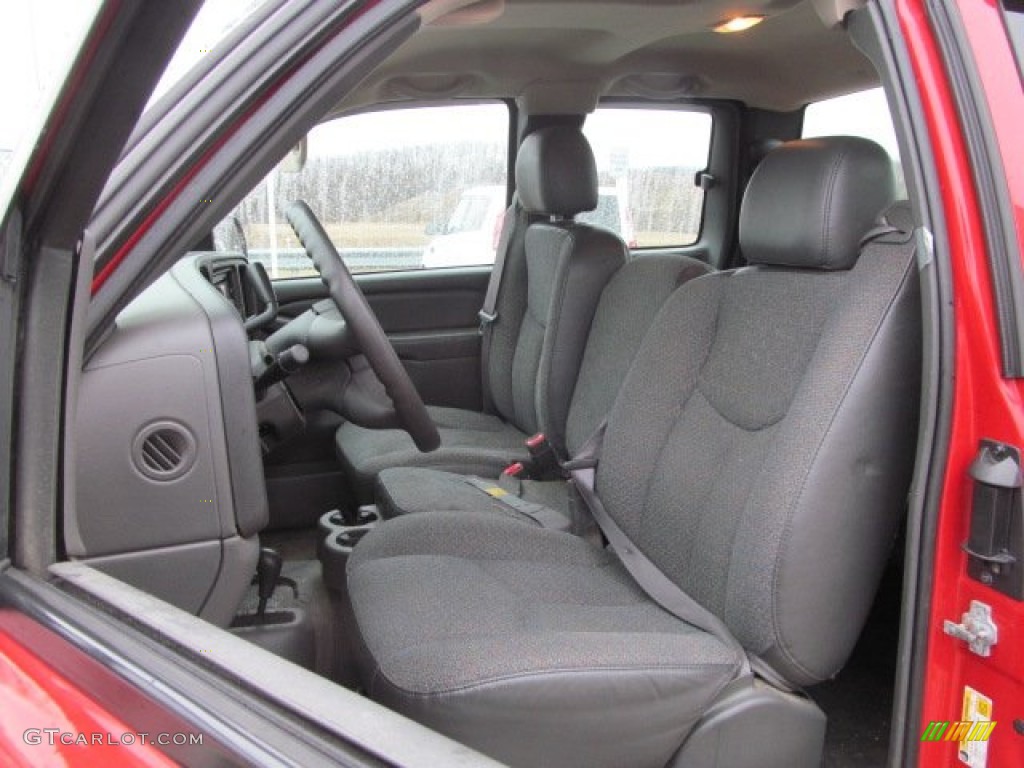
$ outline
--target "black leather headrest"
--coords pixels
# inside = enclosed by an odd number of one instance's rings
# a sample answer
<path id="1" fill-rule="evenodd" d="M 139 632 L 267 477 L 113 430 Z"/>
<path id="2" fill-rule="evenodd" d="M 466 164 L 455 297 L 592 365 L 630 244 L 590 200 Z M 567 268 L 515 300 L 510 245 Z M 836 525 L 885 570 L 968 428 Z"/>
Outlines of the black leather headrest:
<path id="1" fill-rule="evenodd" d="M 883 148 L 868 139 L 842 136 L 810 139 L 786 143 L 768 153 L 754 172 L 744 196 L 740 215 L 739 238 L 744 257 L 750 263 L 830 270 L 848 269 L 856 262 L 861 237 L 871 228 L 880 212 L 894 201 L 894 180 L 892 162 Z"/>
<path id="2" fill-rule="evenodd" d="M 562 125 L 543 128 L 528 135 L 523 142 L 517 155 L 515 175 L 517 191 L 523 208 L 529 213 L 570 217 L 582 212 L 593 210 L 598 203 L 598 179 L 595 159 L 589 143 L 578 128 Z"/>

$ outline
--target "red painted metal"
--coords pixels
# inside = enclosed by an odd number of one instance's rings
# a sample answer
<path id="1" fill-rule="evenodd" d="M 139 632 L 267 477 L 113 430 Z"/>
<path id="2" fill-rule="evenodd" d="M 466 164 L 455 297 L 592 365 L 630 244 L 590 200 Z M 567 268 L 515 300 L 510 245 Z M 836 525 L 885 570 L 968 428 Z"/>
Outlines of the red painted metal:
<path id="1" fill-rule="evenodd" d="M 89 693 L 78 688 L 6 632 L 0 628 L 0 764 L 14 768 L 43 768 L 47 767 L 102 768 L 113 765 L 129 768 L 164 768 L 176 764 L 150 743 L 142 743 L 142 737 L 94 700 Z"/>
<path id="2" fill-rule="evenodd" d="M 945 69 L 922 0 L 897 0 L 897 11 L 918 82 L 940 182 L 952 264 L 955 321 L 954 408 L 948 466 L 939 513 L 934 592 L 928 631 L 927 669 L 920 732 L 931 720 L 959 721 L 965 684 L 993 699 L 993 719 L 998 721 L 990 740 L 988 762 L 990 766 L 1024 765 L 1024 739 L 1014 733 L 1012 720 L 1023 715 L 1024 692 L 1024 606 L 966 576 L 966 557 L 960 545 L 967 539 L 972 487 L 967 471 L 983 437 L 1024 446 L 1024 387 L 1021 382 L 1002 378 L 998 330 L 980 208 L 968 162 L 965 140 Z M 1008 101 L 991 110 L 1006 162 L 1016 157 L 1017 168 L 1009 174 L 1020 229 L 1024 190 L 1021 185 L 1020 145 L 1006 150 L 1010 129 L 1019 132 L 1022 97 L 1019 77 L 1009 54 L 1007 35 L 993 35 L 994 24 L 1000 24 L 995 7 L 987 0 L 961 0 L 960 8 L 988 98 Z M 973 598 L 991 604 L 1001 637 L 987 660 L 971 653 L 965 644 L 942 633 L 943 619 L 959 619 Z M 921 765 L 959 766 L 956 742 L 922 743 Z M 1004 122 L 1017 114 L 1016 127 Z"/>

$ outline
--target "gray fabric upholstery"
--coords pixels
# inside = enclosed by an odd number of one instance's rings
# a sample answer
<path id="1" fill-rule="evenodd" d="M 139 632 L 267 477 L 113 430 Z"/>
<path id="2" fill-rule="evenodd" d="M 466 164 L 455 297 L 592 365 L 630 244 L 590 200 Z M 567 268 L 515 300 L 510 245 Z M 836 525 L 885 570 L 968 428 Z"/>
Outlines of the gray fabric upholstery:
<path id="1" fill-rule="evenodd" d="M 604 290 L 593 320 L 567 418 L 565 442 L 568 455 L 574 455 L 607 416 L 644 337 L 667 298 L 683 283 L 712 271 L 708 265 L 694 259 L 673 254 L 639 256 L 633 259 L 617 273 Z"/>
<path id="2" fill-rule="evenodd" d="M 370 697 L 512 765 L 607 766 L 663 766 L 704 708 L 735 674 L 740 660 L 712 636 L 676 620 L 647 600 L 612 555 L 572 536 L 490 516 L 437 512 L 391 520 L 366 536 L 348 562 L 348 590 L 368 655 L 363 679 Z"/>
<path id="3" fill-rule="evenodd" d="M 860 239 L 883 209 L 893 201 L 894 185 L 891 160 L 882 148 L 870 140 L 854 137 L 828 137 L 786 143 L 768 153 L 754 172 L 744 196 L 739 225 L 740 246 L 748 263 L 768 264 L 838 270 L 849 269 L 857 257 Z"/>
<path id="4" fill-rule="evenodd" d="M 900 256 L 871 245 L 850 273 L 818 273 L 754 267 L 691 281 L 670 299 L 638 354 L 610 420 L 595 485 L 606 507 L 633 542 L 675 582 L 726 622 L 745 647 L 767 659 L 794 683 L 807 684 L 831 677 L 845 661 L 867 613 L 895 525 L 902 514 L 914 453 L 920 359 L 916 281 L 909 247 Z"/>
<path id="5" fill-rule="evenodd" d="M 507 438 L 516 433 L 549 432 L 555 448 L 564 454 L 563 438 L 569 405 L 594 311 L 604 286 L 625 261 L 628 252 L 620 237 L 605 229 L 567 221 L 532 223 L 523 234 L 521 252 L 517 232 L 513 235 L 498 300 L 496 321 L 492 326 L 488 379 L 497 415 L 507 423 L 500 429 L 492 423 L 485 429 L 469 426 L 470 434 L 457 436 L 457 424 L 437 424 L 442 431 L 442 446 L 427 457 L 408 452 L 409 438 L 400 430 L 368 430 L 348 423 L 338 431 L 336 440 L 339 457 L 348 471 L 361 501 L 368 501 L 374 475 L 387 466 L 426 466 L 494 477 L 507 465 L 497 460 L 510 457 Z M 553 201 L 564 200 L 570 186 L 592 188 L 596 200 L 596 173 L 571 176 L 561 151 L 580 146 L 591 152 L 580 130 L 563 126 L 552 132 L 543 129 L 531 144 L 535 148 L 517 160 L 533 183 L 544 187 L 544 159 L 552 160 L 551 174 L 560 177 L 552 186 Z M 510 456 L 514 460 L 524 452 L 521 448 Z"/>
<path id="6" fill-rule="evenodd" d="M 528 234 L 528 256 L 532 275 L 538 274 L 538 282 L 543 279 L 543 270 L 534 267 L 535 253 L 543 253 L 542 241 L 558 245 L 564 252 L 556 261 L 559 269 L 553 280 L 538 291 L 551 290 L 551 296 L 547 298 L 548 315 L 535 384 L 537 431 L 543 431 L 558 454 L 565 457 L 568 452 L 565 444 L 566 422 L 594 316 L 605 287 L 626 262 L 628 251 L 620 237 L 604 229 L 587 225 L 538 225 L 532 226 Z M 529 248 L 536 238 L 536 250 Z M 531 277 L 531 291 L 535 282 Z"/>
<path id="7" fill-rule="evenodd" d="M 369 430 L 347 422 L 337 432 L 338 453 L 359 498 L 366 501 L 372 500 L 374 479 L 381 470 L 394 466 L 418 466 L 495 477 L 509 464 L 527 457 L 524 441 L 527 435 L 496 416 L 457 409 L 429 406 L 428 410 L 437 425 L 441 438 L 441 447 L 430 453 L 419 453 L 408 434 L 400 430 Z"/>
<path id="8" fill-rule="evenodd" d="M 467 476 L 430 469 L 409 467 L 397 467 L 384 470 L 378 475 L 375 496 L 378 507 L 385 518 L 426 511 L 440 510 L 503 515 L 524 522 L 535 522 L 528 517 L 466 482 Z M 550 508 L 569 520 L 567 485 L 562 480 L 542 481 L 523 480 L 520 497 L 527 501 Z"/>
<path id="9" fill-rule="evenodd" d="M 565 426 L 561 428 L 559 419 L 550 419 L 542 426 L 553 443 L 568 456 L 574 455 L 606 417 L 644 336 L 664 302 L 681 284 L 711 270 L 704 263 L 679 255 L 652 255 L 635 258 L 622 267 L 605 286 L 588 330 L 578 376 L 575 380 Z M 376 489 L 376 500 L 387 516 L 433 509 L 473 511 L 480 509 L 495 510 L 510 514 L 508 506 L 492 500 L 477 488 L 467 485 L 461 477 L 446 473 L 434 475 L 419 469 L 396 468 L 380 475 Z M 562 480 L 528 484 L 523 498 L 563 512 L 567 509 L 567 487 Z"/>
<path id="10" fill-rule="evenodd" d="M 905 503 L 914 456 L 920 369 L 920 310 L 911 234 L 892 234 L 870 241 L 852 270 L 832 272 L 758 266 L 691 279 L 668 299 L 646 334 L 610 413 L 595 486 L 605 508 L 632 541 L 666 576 L 724 621 L 743 645 L 797 685 L 821 681 L 839 670 L 860 631 Z M 359 543 L 348 565 L 349 592 L 367 655 L 361 670 L 371 696 L 468 744 L 514 764 L 662 765 L 718 691 L 737 671 L 736 662 L 716 640 L 661 610 L 632 584 L 614 558 L 576 538 L 495 515 L 426 512 L 385 522 Z M 831 153 L 818 154 L 821 165 L 835 162 Z"/>
<path id="11" fill-rule="evenodd" d="M 490 349 L 485 374 L 495 413 L 506 421 L 515 421 L 515 407 L 513 399 L 513 363 L 519 344 L 527 309 L 528 273 L 526 255 L 526 231 L 536 219 L 520 209 L 509 243 L 509 249 L 499 289 L 496 306 L 497 321 L 490 326 Z"/>
<path id="12" fill-rule="evenodd" d="M 531 213 L 570 218 L 579 213 L 595 209 L 598 201 L 598 178 L 596 164 L 590 145 L 579 128 L 565 125 L 542 128 L 525 137 L 517 155 L 515 172 L 516 188 L 524 209 Z"/>

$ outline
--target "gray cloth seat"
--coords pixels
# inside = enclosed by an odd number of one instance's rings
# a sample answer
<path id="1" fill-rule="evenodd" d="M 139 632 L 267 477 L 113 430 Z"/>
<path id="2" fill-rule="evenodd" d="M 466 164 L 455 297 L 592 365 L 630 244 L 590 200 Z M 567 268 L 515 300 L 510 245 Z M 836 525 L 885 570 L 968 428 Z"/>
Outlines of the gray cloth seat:
<path id="1" fill-rule="evenodd" d="M 751 267 L 691 279 L 668 299 L 642 342 L 609 417 L 594 487 L 609 516 L 662 574 L 720 620 L 748 654 L 756 655 L 794 686 L 827 680 L 842 667 L 864 623 L 904 507 L 914 456 L 920 376 L 920 314 L 912 236 L 894 232 L 859 247 L 860 238 L 892 198 L 892 165 L 881 147 L 860 138 L 832 138 L 789 143 L 767 155 L 753 176 L 740 209 L 740 244 Z M 372 698 L 512 765 L 664 766 L 726 686 L 746 669 L 717 639 L 668 613 L 637 589 L 610 554 L 566 533 L 525 525 L 498 515 L 425 512 L 387 521 L 365 536 L 347 563 L 347 587 L 365 651 L 359 672 Z M 756 714 L 732 712 L 747 718 L 751 740 L 763 738 Z"/>
<path id="2" fill-rule="evenodd" d="M 640 750 L 670 755 L 703 708 L 736 674 L 741 661 L 736 652 L 708 634 L 679 622 L 649 601 L 613 556 L 570 534 L 530 527 L 498 517 L 437 512 L 408 516 L 386 523 L 386 536 L 368 536 L 353 556 L 348 586 L 364 643 L 370 651 L 364 682 L 368 696 L 484 752 L 523 765 L 645 765 L 634 758 Z M 599 726 L 600 758 L 574 739 Z M 578 747 L 588 759 L 574 759 L 570 752 Z"/>
<path id="3" fill-rule="evenodd" d="M 490 483 L 496 490 L 491 494 L 471 481 L 474 476 L 425 468 L 401 467 L 384 470 L 377 478 L 375 501 L 385 520 L 402 515 L 439 510 L 468 513 L 484 512 L 498 514 L 524 522 L 537 523 L 535 519 L 523 513 L 501 498 L 510 492 L 528 503 L 545 507 L 554 514 L 549 515 L 546 526 L 568 531 L 571 521 L 568 487 L 565 480 L 523 480 L 517 483 L 518 488 L 509 488 L 507 484 Z"/>
<path id="4" fill-rule="evenodd" d="M 574 222 L 573 217 L 597 206 L 598 178 L 593 154 L 579 127 L 557 126 L 537 130 L 525 139 L 516 157 L 516 187 L 523 213 L 513 231 L 497 301 L 497 320 L 491 325 L 490 351 L 483 376 L 495 408 L 495 414 L 433 408 L 441 436 L 441 447 L 429 453 L 416 452 L 405 433 L 394 430 L 370 430 L 348 422 L 337 430 L 336 449 L 361 502 L 371 500 L 375 476 L 386 467 L 417 466 L 497 477 L 509 463 L 526 457 L 525 438 L 538 431 L 562 433 L 586 338 L 602 288 L 626 260 L 627 247 L 616 234 L 600 227 Z"/>
<path id="5" fill-rule="evenodd" d="M 602 291 L 590 328 L 564 428 L 551 436 L 554 445 L 565 445 L 563 459 L 575 455 L 607 416 L 641 341 L 664 302 L 677 288 L 688 280 L 709 273 L 710 266 L 686 256 L 658 254 L 633 258 L 618 270 Z M 402 466 L 383 469 L 377 477 L 374 500 L 385 517 L 430 510 L 492 511 L 530 521 L 511 506 L 491 497 L 456 473 L 488 475 L 478 470 L 466 470 L 467 462 L 453 471 Z M 519 495 L 528 502 L 545 506 L 557 512 L 551 520 L 564 520 L 563 528 L 569 527 L 568 490 L 564 480 L 524 481 Z M 404 440 L 412 448 L 411 440 Z"/>
<path id="6" fill-rule="evenodd" d="M 428 410 L 438 429 L 441 439 L 441 449 L 426 454 L 419 452 L 409 435 L 401 430 L 368 430 L 347 422 L 339 429 L 338 438 L 340 459 L 352 476 L 360 478 L 360 484 L 372 482 L 372 478 L 386 468 L 427 463 L 438 470 L 484 474 L 496 474 L 507 465 L 524 457 L 524 433 L 512 424 L 494 415 L 457 409 L 428 406 Z"/>

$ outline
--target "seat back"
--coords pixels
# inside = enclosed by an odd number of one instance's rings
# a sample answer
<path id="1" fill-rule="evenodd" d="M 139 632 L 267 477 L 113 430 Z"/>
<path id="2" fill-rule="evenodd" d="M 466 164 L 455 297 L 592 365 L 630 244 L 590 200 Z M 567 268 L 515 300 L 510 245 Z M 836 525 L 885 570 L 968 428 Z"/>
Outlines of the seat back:
<path id="1" fill-rule="evenodd" d="M 535 217 L 523 235 L 523 254 L 510 250 L 498 304 L 498 320 L 493 326 L 488 375 L 491 397 L 499 414 L 524 432 L 549 431 L 556 449 L 565 451 L 560 442 L 589 329 L 600 294 L 612 275 L 625 263 L 628 252 L 623 240 L 607 229 L 573 221 L 573 216 L 596 207 L 598 196 L 597 170 L 592 152 L 580 129 L 568 126 L 554 126 L 535 131 L 524 140 L 517 157 L 516 174 L 517 193 L 525 215 Z"/>
<path id="2" fill-rule="evenodd" d="M 893 196 L 892 165 L 881 147 L 862 139 L 844 137 L 792 142 L 768 154 L 751 179 L 741 210 L 740 243 L 750 267 L 689 280 L 666 302 L 637 354 L 610 416 L 595 486 L 608 511 L 633 542 L 672 580 L 723 620 L 742 644 L 796 684 L 809 684 L 831 677 L 847 659 L 869 609 L 905 499 L 914 458 L 920 373 L 919 303 L 911 242 L 871 242 L 860 253 L 859 240 Z"/>
<path id="3" fill-rule="evenodd" d="M 569 457 L 576 454 L 606 418 L 645 335 L 662 305 L 677 288 L 687 281 L 709 273 L 712 268 L 700 260 L 676 254 L 652 254 L 631 259 L 613 277 L 603 291 L 594 315 L 573 393 L 565 429 L 564 443 Z"/>

